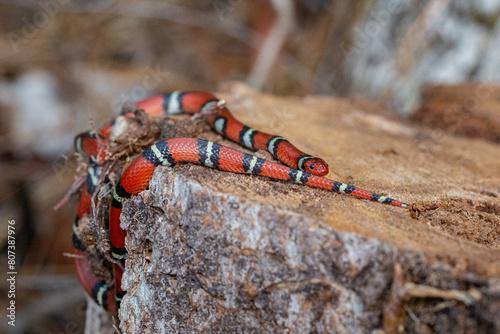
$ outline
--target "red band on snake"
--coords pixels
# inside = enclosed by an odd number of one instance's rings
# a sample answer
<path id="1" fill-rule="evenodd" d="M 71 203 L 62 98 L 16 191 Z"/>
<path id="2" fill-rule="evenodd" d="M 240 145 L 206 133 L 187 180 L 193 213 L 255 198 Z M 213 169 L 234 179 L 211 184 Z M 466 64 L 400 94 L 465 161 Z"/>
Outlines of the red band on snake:
<path id="1" fill-rule="evenodd" d="M 182 162 L 189 162 L 228 172 L 251 174 L 289 181 L 402 207 L 408 207 L 407 204 L 349 185 L 318 176 L 328 173 L 328 167 L 324 161 L 299 151 L 284 138 L 263 133 L 245 126 L 233 118 L 225 106 L 212 94 L 200 92 L 175 93 L 154 97 L 138 102 L 137 106 L 145 110 L 148 115 L 155 115 L 186 113 L 201 113 L 217 132 L 251 149 L 266 149 L 287 166 L 275 163 L 208 141 L 192 138 L 173 138 L 156 143 L 139 155 L 127 168 L 114 188 L 109 220 L 110 236 L 113 258 L 123 263 L 127 256 L 125 245 L 126 232 L 120 227 L 120 217 L 123 201 L 147 189 L 155 168 L 160 165 L 169 166 Z M 110 311 L 116 311 L 117 307 L 109 304 L 114 295 L 110 284 L 96 279 L 89 271 L 86 260 L 80 259 L 75 261 L 80 279 L 86 290 L 101 306 Z M 97 134 L 83 135 L 75 140 L 76 147 L 99 163 L 103 158 L 102 150 L 108 142 L 104 139 L 109 135 L 110 125 Z M 96 177 L 90 173 L 97 174 L 98 166 L 93 170 L 89 169 L 89 176 L 82 195 L 75 227 L 82 216 L 90 211 L 90 197 L 96 184 Z M 118 307 L 125 292 L 121 289 L 121 279 L 123 272 L 119 265 L 114 266 L 116 297 Z M 85 247 L 74 233 L 74 252 L 81 255 L 85 253 Z"/>

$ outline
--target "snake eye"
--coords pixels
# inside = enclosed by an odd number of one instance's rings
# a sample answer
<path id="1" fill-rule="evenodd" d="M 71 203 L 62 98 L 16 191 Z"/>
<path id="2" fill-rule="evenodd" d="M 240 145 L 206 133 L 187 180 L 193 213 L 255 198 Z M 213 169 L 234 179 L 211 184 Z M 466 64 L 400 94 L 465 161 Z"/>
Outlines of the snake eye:
<path id="1" fill-rule="evenodd" d="M 315 166 L 314 162 L 313 165 L 312 163 L 309 167 L 309 169 L 314 170 Z"/>

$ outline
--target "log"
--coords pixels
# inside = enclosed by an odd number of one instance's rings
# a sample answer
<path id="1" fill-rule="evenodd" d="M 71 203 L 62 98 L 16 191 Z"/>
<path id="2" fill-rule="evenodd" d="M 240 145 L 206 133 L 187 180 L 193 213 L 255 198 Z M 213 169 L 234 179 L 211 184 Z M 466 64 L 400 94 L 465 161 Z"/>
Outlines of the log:
<path id="1" fill-rule="evenodd" d="M 302 98 L 278 97 L 257 93 L 243 86 L 233 85 L 229 94 L 221 94 L 236 117 L 245 123 L 263 131 L 282 135 L 304 151 L 325 158 L 333 171 L 328 177 L 412 204 L 410 210 L 385 205 L 327 191 L 256 176 L 232 174 L 189 164 L 157 168 L 148 189 L 124 205 L 122 225 L 128 232 L 126 244 L 129 253 L 123 285 L 127 292 L 119 311 L 120 327 L 124 333 L 150 332 L 155 333 L 229 333 L 351 333 L 386 332 L 495 333 L 500 331 L 500 146 L 488 142 L 457 137 L 417 126 L 370 102 L 315 96 Z M 238 147 L 210 131 L 197 136 Z"/>
<path id="2" fill-rule="evenodd" d="M 500 142 L 500 87 L 489 84 L 479 83 L 468 83 L 453 86 L 445 85 L 428 85 L 423 88 L 421 106 L 417 109 L 412 117 L 415 121 L 419 122 L 427 126 L 443 130 L 450 134 L 465 136 L 473 138 L 481 138 L 498 143 Z"/>

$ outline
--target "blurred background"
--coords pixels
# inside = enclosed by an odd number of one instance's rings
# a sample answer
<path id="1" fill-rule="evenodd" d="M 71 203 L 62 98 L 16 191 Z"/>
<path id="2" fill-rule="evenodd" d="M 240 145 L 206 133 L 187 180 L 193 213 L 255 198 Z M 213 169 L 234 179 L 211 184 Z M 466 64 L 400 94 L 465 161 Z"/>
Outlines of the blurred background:
<path id="1" fill-rule="evenodd" d="M 500 139 L 500 91 L 495 85 L 500 79 L 500 0 L 385 0 L 363 1 L 326 0 L 226 0 L 142 1 L 0 0 L 0 239 L 2 276 L 7 273 L 7 226 L 10 219 L 15 221 L 16 255 L 16 328 L 7 326 L 5 318 L 0 323 L 0 332 L 6 329 L 13 333 L 84 333 L 85 298 L 74 272 L 71 259 L 64 254 L 71 252 L 71 229 L 78 201 L 75 197 L 56 211 L 52 210 L 74 182 L 73 138 L 76 134 L 110 120 L 126 101 L 136 101 L 159 93 L 182 90 L 224 91 L 232 81 L 243 82 L 257 90 L 279 95 L 298 96 L 321 94 L 373 102 L 418 123 L 453 134 L 480 138 L 498 143 Z M 9 286 L 2 278 L 0 304 L 5 313 Z"/>

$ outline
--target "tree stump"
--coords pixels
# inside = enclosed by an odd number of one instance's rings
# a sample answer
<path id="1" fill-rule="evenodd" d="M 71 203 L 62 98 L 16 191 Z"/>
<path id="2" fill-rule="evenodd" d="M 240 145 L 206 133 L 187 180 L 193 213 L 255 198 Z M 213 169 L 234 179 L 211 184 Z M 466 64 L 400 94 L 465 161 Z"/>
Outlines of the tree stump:
<path id="1" fill-rule="evenodd" d="M 221 94 L 236 118 L 260 130 L 281 135 L 308 153 L 324 158 L 332 168 L 331 178 L 409 203 L 411 210 L 389 206 L 327 191 L 256 176 L 232 174 L 189 164 L 157 168 L 148 189 L 123 205 L 122 226 L 128 231 L 127 248 L 129 253 L 123 283 L 127 292 L 119 313 L 122 332 L 181 333 L 365 333 L 383 330 L 387 333 L 407 332 L 468 333 L 472 332 L 495 333 L 500 331 L 500 146 L 487 142 L 456 137 L 415 126 L 372 103 L 314 96 L 302 98 L 278 97 L 258 93 L 236 84 L 227 95 Z M 204 132 L 198 137 L 238 147 L 212 132 Z"/>

